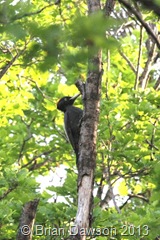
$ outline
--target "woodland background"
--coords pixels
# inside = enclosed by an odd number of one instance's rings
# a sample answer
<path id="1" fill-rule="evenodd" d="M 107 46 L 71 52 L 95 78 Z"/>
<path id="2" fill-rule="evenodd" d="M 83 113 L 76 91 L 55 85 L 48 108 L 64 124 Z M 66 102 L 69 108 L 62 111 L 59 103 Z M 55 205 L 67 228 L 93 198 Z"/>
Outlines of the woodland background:
<path id="1" fill-rule="evenodd" d="M 15 239 L 23 205 L 27 202 L 36 198 L 40 198 L 35 223 L 47 226 L 66 228 L 73 223 L 77 208 L 77 173 L 74 153 L 64 134 L 63 125 L 63 114 L 57 111 L 56 104 L 60 97 L 77 94 L 78 90 L 75 85 L 77 79 L 85 80 L 87 76 L 88 58 L 89 54 L 88 47 L 94 45 L 103 50 L 103 70 L 100 114 L 98 131 L 97 156 L 94 190 L 93 228 L 117 227 L 117 236 L 107 239 L 139 239 L 152 240 L 157 238 L 160 233 L 160 133 L 160 108 L 160 57 L 159 53 L 160 45 L 158 37 L 160 29 L 159 16 L 150 9 L 143 6 L 140 1 L 117 1 L 109 19 L 98 13 L 88 18 L 87 2 L 79 0 L 57 2 L 38 0 L 14 1 L 8 0 L 0 2 L 0 129 L 0 240 Z M 55 172 L 59 178 L 59 187 L 54 178 L 49 177 L 51 185 L 42 191 L 41 183 L 36 179 L 40 176 L 51 176 Z M 50 236 L 37 236 L 33 234 L 33 239 L 61 239 L 61 236 L 55 238 Z M 107 2 L 102 0 L 101 5 L 104 16 Z M 80 97 L 76 102 L 76 106 L 83 108 Z M 123 225 L 128 225 L 127 235 L 123 235 L 124 230 Z M 152 1 L 155 7 L 158 11 L 158 1 Z M 107 238 L 102 236 L 96 236 L 97 240 Z M 61 168 L 65 169 L 65 174 L 61 175 Z"/>

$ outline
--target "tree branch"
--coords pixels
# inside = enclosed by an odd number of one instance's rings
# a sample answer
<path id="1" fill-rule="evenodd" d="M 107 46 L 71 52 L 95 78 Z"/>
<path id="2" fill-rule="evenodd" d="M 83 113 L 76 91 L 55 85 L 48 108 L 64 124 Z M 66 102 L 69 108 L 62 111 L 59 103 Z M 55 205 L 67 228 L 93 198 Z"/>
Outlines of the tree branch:
<path id="1" fill-rule="evenodd" d="M 26 47 L 28 43 L 29 42 L 25 43 L 25 44 L 24 48 L 20 51 L 13 57 L 11 61 L 7 62 L 7 63 L 2 69 L 0 73 L 0 80 L 8 70 L 19 57 L 20 56 L 23 54 L 26 49 Z"/>
<path id="2" fill-rule="evenodd" d="M 147 8 L 154 11 L 159 17 L 160 15 L 160 6 L 157 1 L 157 4 L 156 1 L 152 0 L 133 0 L 140 3 L 141 3 Z"/>
<path id="3" fill-rule="evenodd" d="M 27 17 L 36 15 L 40 13 L 45 10 L 45 9 L 55 5 L 55 3 L 51 4 L 50 4 L 42 8 L 41 9 L 34 12 L 26 13 L 22 15 L 12 17 L 11 20 L 11 22 L 14 21 Z"/>
<path id="4" fill-rule="evenodd" d="M 124 58 L 130 67 L 132 71 L 136 74 L 136 70 L 134 66 L 128 57 L 121 51 L 119 51 L 120 55 Z"/>
<path id="5" fill-rule="evenodd" d="M 0 73 L 0 80 L 7 71 L 13 64 L 16 60 L 23 52 L 21 51 L 15 55 L 12 59 L 11 61 L 7 62 L 7 63 L 2 69 Z"/>
<path id="6" fill-rule="evenodd" d="M 146 202 L 147 203 L 149 203 L 149 199 L 144 196 L 145 192 L 144 194 L 142 193 L 138 194 L 128 194 L 128 199 L 123 203 L 124 204 L 120 206 L 120 209 L 124 208 L 124 207 L 128 202 L 131 198 L 137 198 Z"/>
<path id="7" fill-rule="evenodd" d="M 159 90 L 160 88 L 160 76 L 154 86 L 155 91 L 156 90 Z"/>
<path id="8" fill-rule="evenodd" d="M 44 166 L 49 162 L 53 162 L 53 159 L 45 159 L 44 161 L 40 163 L 36 163 L 32 165 L 27 169 L 30 171 L 31 171 L 41 168 L 43 166 Z"/>
<path id="9" fill-rule="evenodd" d="M 43 166 L 46 162 L 50 161 L 48 159 L 41 163 L 37 164 L 36 163 L 36 159 L 37 159 L 44 155 L 45 156 L 46 156 L 53 152 L 55 150 L 51 149 L 53 150 L 49 150 L 41 153 L 36 156 L 33 157 L 29 162 L 22 166 L 22 168 L 28 167 L 28 166 L 34 162 L 34 163 L 30 168 L 29 166 L 29 170 L 31 170 L 39 168 L 38 166 Z"/>
<path id="10" fill-rule="evenodd" d="M 26 78 L 31 82 L 34 83 L 35 86 L 40 93 L 41 93 L 42 97 L 48 100 L 53 103 L 53 99 L 45 94 L 38 85 L 37 82 L 31 79 Z"/>
<path id="11" fill-rule="evenodd" d="M 18 164 L 19 164 L 21 159 L 23 155 L 23 152 L 27 141 L 28 142 L 32 137 L 32 135 L 30 131 L 30 127 L 33 121 L 32 119 L 30 123 L 30 124 L 25 123 L 23 120 L 22 118 L 22 120 L 23 122 L 27 128 L 28 132 L 28 136 L 24 139 L 22 145 L 20 149 L 18 160 Z"/>
<path id="12" fill-rule="evenodd" d="M 142 25 L 146 30 L 149 35 L 150 35 L 157 45 L 157 46 L 160 50 L 160 42 L 158 36 L 156 36 L 154 32 L 151 28 L 142 18 L 141 14 L 135 9 L 125 0 L 117 0 L 125 6 L 128 10 L 129 11 L 135 15 L 135 16 Z"/>
<path id="13" fill-rule="evenodd" d="M 140 29 L 140 33 L 139 48 L 138 61 L 137 66 L 136 77 L 135 82 L 134 89 L 137 90 L 139 82 L 140 67 L 140 65 L 142 54 L 142 47 L 143 41 L 142 43 L 143 39 L 143 28 L 141 25 Z"/>
<path id="14" fill-rule="evenodd" d="M 18 187 L 18 183 L 14 183 L 12 187 L 11 187 L 2 194 L 2 196 L 0 196 L 0 201 L 5 198 L 8 194 Z"/>
<path id="15" fill-rule="evenodd" d="M 129 171 L 123 174 L 122 174 L 120 170 L 116 170 L 114 174 L 115 175 L 119 176 L 113 181 L 112 182 L 112 186 L 120 179 L 124 178 L 125 179 L 132 178 L 130 177 L 135 177 L 139 176 L 138 177 L 142 175 L 148 175 L 150 173 L 149 168 L 143 167 L 145 168 L 140 169 L 136 171 L 131 171 L 131 167 L 129 170 Z"/>
<path id="16" fill-rule="evenodd" d="M 150 48 L 149 55 L 146 62 L 144 69 L 139 79 L 140 85 L 141 83 L 141 88 L 144 90 L 145 89 L 147 85 L 147 81 L 149 76 L 150 70 L 151 72 L 151 67 L 154 61 L 156 49 L 156 44 L 154 43 L 152 43 L 152 46 Z"/>

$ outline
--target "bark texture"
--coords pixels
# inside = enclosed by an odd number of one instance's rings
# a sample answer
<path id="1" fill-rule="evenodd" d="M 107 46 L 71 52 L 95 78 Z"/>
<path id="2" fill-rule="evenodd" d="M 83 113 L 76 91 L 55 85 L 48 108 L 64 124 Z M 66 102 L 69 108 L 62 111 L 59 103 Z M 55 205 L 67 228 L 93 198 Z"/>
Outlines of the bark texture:
<path id="1" fill-rule="evenodd" d="M 97 132 L 100 107 L 101 82 L 103 70 L 102 67 L 102 53 L 101 49 L 97 49 L 97 50 L 88 60 L 88 72 L 87 79 L 85 85 L 79 81 L 76 84 L 82 94 L 83 98 L 84 108 L 80 134 L 79 147 L 78 172 L 78 208 L 74 226 L 72 230 L 73 230 L 72 234 L 77 233 L 72 238 L 70 235 L 69 239 L 84 240 L 86 239 L 85 230 L 91 227 L 92 221 L 93 197 L 94 175 L 95 168 L 96 164 L 96 150 Z M 100 0 L 88 0 L 88 13 L 93 14 L 101 10 Z M 108 4 L 106 3 L 104 14 L 104 22 L 105 20 L 105 15 L 109 15 L 113 9 L 115 1 L 113 0 L 109 0 Z M 93 48 L 90 52 L 90 47 L 88 47 L 89 53 L 93 52 Z"/>
<path id="2" fill-rule="evenodd" d="M 87 236 L 81 235 L 81 229 L 88 229 L 91 225 L 92 220 L 92 216 L 93 196 L 92 196 L 94 181 L 94 174 L 96 163 L 96 145 L 97 135 L 98 121 L 100 106 L 100 99 L 101 85 L 102 71 L 101 54 L 101 50 L 99 50 L 96 56 L 92 59 L 90 59 L 89 67 L 92 69 L 89 69 L 88 76 L 83 92 L 84 110 L 81 128 L 80 140 L 79 145 L 79 153 L 80 153 L 78 161 L 78 209 L 75 222 L 76 228 L 76 232 L 78 228 L 79 235 L 77 235 L 77 239 L 86 239 Z"/>
<path id="3" fill-rule="evenodd" d="M 80 151 L 78 169 L 78 209 L 75 222 L 76 230 L 78 229 L 77 239 L 85 240 L 86 238 L 85 234 L 81 234 L 81 229 L 88 229 L 90 226 L 91 228 L 92 216 L 93 196 L 92 196 L 94 180 L 94 174 L 96 159 L 96 146 L 97 132 L 100 102 L 101 81 L 102 73 L 101 50 L 98 50 L 96 54 L 89 59 L 88 66 L 88 76 L 85 85 L 83 89 L 83 94 L 84 110 L 81 128 L 79 147 Z M 88 0 L 88 10 L 89 14 L 93 14 L 100 10 L 100 0 Z"/>
<path id="4" fill-rule="evenodd" d="M 36 212 L 39 201 L 38 199 L 33 199 L 35 200 L 26 203 L 22 211 L 22 212 L 18 229 L 17 240 L 31 240 L 32 238 L 32 232 L 35 218 L 36 214 Z"/>

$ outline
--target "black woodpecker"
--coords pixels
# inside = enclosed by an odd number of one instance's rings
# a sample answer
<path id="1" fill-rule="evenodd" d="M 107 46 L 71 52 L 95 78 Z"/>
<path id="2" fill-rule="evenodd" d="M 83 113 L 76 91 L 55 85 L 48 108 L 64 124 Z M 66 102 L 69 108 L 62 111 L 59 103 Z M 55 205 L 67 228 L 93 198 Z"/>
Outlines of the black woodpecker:
<path id="1" fill-rule="evenodd" d="M 73 104 L 74 102 L 80 94 L 78 94 L 72 97 L 67 96 L 60 99 L 57 104 L 57 109 L 63 112 L 64 112 L 64 125 L 66 134 L 75 152 L 76 156 L 76 164 L 78 163 L 79 145 L 78 147 L 80 135 L 80 129 L 81 121 L 83 113 L 82 109 L 73 106 Z"/>

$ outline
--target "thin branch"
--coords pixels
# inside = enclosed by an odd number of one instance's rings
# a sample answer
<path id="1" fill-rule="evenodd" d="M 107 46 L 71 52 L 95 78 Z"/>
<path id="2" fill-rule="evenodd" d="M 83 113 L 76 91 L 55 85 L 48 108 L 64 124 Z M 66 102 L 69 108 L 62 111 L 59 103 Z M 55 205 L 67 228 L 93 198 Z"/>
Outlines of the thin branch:
<path id="1" fill-rule="evenodd" d="M 37 89 L 41 94 L 43 97 L 44 98 L 48 100 L 53 103 L 53 102 L 52 98 L 46 95 L 41 89 L 38 85 L 37 82 L 31 79 L 26 78 L 31 82 L 34 83 Z"/>
<path id="2" fill-rule="evenodd" d="M 107 100 L 109 100 L 109 96 L 108 91 L 109 93 L 108 89 L 109 91 L 109 87 L 110 73 L 111 67 L 110 66 L 111 62 L 110 57 L 110 50 L 107 50 L 107 67 L 106 82 L 106 96 Z"/>
<path id="3" fill-rule="evenodd" d="M 157 45 L 157 46 L 160 50 L 160 42 L 158 36 L 156 36 L 154 32 L 150 26 L 143 20 L 141 14 L 134 8 L 125 0 L 118 0 L 119 2 L 125 6 L 128 10 L 129 11 L 135 15 L 135 16 L 142 25 L 146 30 L 149 35 L 150 36 L 151 36 L 153 40 L 154 40 Z"/>
<path id="4" fill-rule="evenodd" d="M 152 161 L 153 159 L 154 161 L 154 156 L 155 150 L 159 151 L 158 146 L 157 148 L 154 144 L 154 140 L 156 131 L 156 124 L 158 121 L 158 120 L 157 118 L 153 124 L 153 126 L 151 138 L 150 142 L 147 138 L 146 141 L 149 146 L 149 148 L 151 151 L 150 156 Z"/>
<path id="5" fill-rule="evenodd" d="M 141 194 L 129 194 L 127 195 L 131 198 L 129 199 L 134 198 L 138 198 L 148 203 L 149 203 L 149 199 L 144 196 L 142 192 Z"/>
<path id="6" fill-rule="evenodd" d="M 139 48 L 138 60 L 137 67 L 136 78 L 135 82 L 134 89 L 137 90 L 139 82 L 140 67 L 140 64 L 142 55 L 142 51 L 143 37 L 143 28 L 141 25 L 140 29 L 140 33 Z"/>
<path id="7" fill-rule="evenodd" d="M 130 29 L 133 29 L 134 30 L 137 24 L 135 20 L 136 19 L 132 20 L 128 22 L 128 21 L 122 24 L 116 32 L 117 37 L 118 36 L 122 36 L 123 37 L 128 34 L 128 30 L 130 35 L 132 34 L 132 33 Z M 128 11 L 127 13 L 125 8 L 124 10 L 126 13 L 127 15 Z M 123 21 L 127 19 L 125 19 L 121 18 L 123 19 Z M 118 17 L 115 18 L 119 19 Z"/>
<path id="8" fill-rule="evenodd" d="M 158 151 L 159 149 L 159 148 L 155 146 L 152 142 L 146 139 L 146 143 L 148 144 L 150 149 L 154 149 Z M 152 139 L 151 138 L 151 140 L 152 140 Z"/>
<path id="9" fill-rule="evenodd" d="M 124 204 L 120 206 L 120 209 L 124 208 L 124 207 L 128 202 L 131 198 L 137 198 L 144 201 L 144 202 L 149 203 L 149 199 L 145 197 L 143 193 L 139 194 L 128 194 L 128 199 L 123 203 Z"/>
<path id="10" fill-rule="evenodd" d="M 108 190 L 106 193 L 104 198 L 102 198 L 104 199 L 100 201 L 100 206 L 103 210 L 104 209 L 108 208 L 109 204 L 109 203 L 113 198 L 113 192 L 110 188 L 110 186 Z"/>
<path id="11" fill-rule="evenodd" d="M 154 62 L 156 49 L 156 44 L 154 43 L 152 43 L 152 45 L 150 49 L 148 58 L 146 62 L 145 67 L 142 74 L 141 75 L 139 80 L 142 88 L 143 90 L 145 89 L 147 85 L 147 81 L 149 76 L 150 70 L 151 72 L 151 67 Z"/>
<path id="12" fill-rule="evenodd" d="M 17 54 L 13 57 L 11 61 L 7 62 L 7 63 L 2 69 L 0 73 L 0 80 L 8 70 L 19 57 L 20 56 L 23 54 L 26 49 L 27 45 L 29 42 L 30 41 L 26 42 L 24 47 L 21 51 L 17 52 Z"/>
<path id="13" fill-rule="evenodd" d="M 119 208 L 116 202 L 114 193 L 113 192 L 113 186 L 111 180 L 111 158 L 109 153 L 108 156 L 107 164 L 106 173 L 106 180 L 108 184 L 109 188 L 108 192 L 107 192 L 106 196 L 108 199 L 108 193 L 110 197 L 111 195 L 111 198 L 115 207 L 115 208 L 119 214 L 121 213 Z M 112 146 L 112 142 L 114 138 L 113 137 L 113 129 L 112 129 L 110 121 L 109 116 L 107 116 L 107 119 L 109 131 L 110 136 L 109 137 L 109 152 L 112 152 L 113 151 Z"/>
<path id="14" fill-rule="evenodd" d="M 104 179 L 103 175 L 100 180 L 100 183 L 96 185 L 98 186 L 98 190 L 96 195 L 100 200 L 103 192 L 104 184 L 103 186 Z"/>
<path id="15" fill-rule="evenodd" d="M 16 63 L 12 65 L 15 66 L 25 67 L 25 68 L 29 66 L 35 65 L 39 63 L 42 63 L 44 61 L 42 60 L 37 59 L 33 60 L 33 58 L 30 62 L 26 63 Z"/>
<path id="16" fill-rule="evenodd" d="M 160 76 L 154 86 L 155 91 L 156 90 L 159 90 L 160 88 Z"/>
<path id="17" fill-rule="evenodd" d="M 14 185 L 7 190 L 5 190 L 7 191 L 3 193 L 1 197 L 0 195 L 0 201 L 3 199 L 11 192 L 15 189 L 17 188 L 18 184 L 19 183 L 15 183 Z"/>
<path id="18" fill-rule="evenodd" d="M 121 51 L 119 51 L 120 55 L 124 58 L 130 67 L 132 71 L 136 74 L 136 70 L 134 66 L 128 57 Z"/>
<path id="19" fill-rule="evenodd" d="M 53 152 L 54 152 L 53 148 L 52 150 L 49 150 L 41 153 L 35 156 L 27 163 L 22 166 L 22 168 L 24 168 L 28 166 L 34 162 L 37 160 L 35 159 L 37 159 L 43 156 L 43 155 L 46 156 Z M 47 159 L 47 161 L 48 161 L 48 160 Z"/>
<path id="20" fill-rule="evenodd" d="M 43 162 L 39 163 L 34 162 L 36 163 L 32 165 L 27 169 L 30 171 L 32 171 L 38 169 L 43 166 L 44 166 L 49 162 L 53 162 L 53 159 L 45 159 Z"/>
<path id="21" fill-rule="evenodd" d="M 21 51 L 15 55 L 12 59 L 11 61 L 7 62 L 7 63 L 2 69 L 0 73 L 0 80 L 7 71 L 13 64 L 16 60 L 23 52 L 24 51 Z"/>
<path id="22" fill-rule="evenodd" d="M 117 179 L 116 178 L 113 182 L 112 180 L 112 187 L 119 179 L 123 178 L 125 179 L 133 177 L 139 176 L 143 174 L 144 175 L 142 176 L 147 175 L 150 173 L 149 168 L 144 167 L 144 168 L 141 169 L 133 172 L 131 171 L 131 167 L 128 172 L 123 174 L 119 171 L 116 171 L 116 175 L 118 176 Z"/>
<path id="23" fill-rule="evenodd" d="M 52 121 L 53 123 L 53 127 L 57 134 L 61 137 L 67 142 L 69 142 L 69 141 L 65 133 L 64 134 L 64 130 L 63 132 L 59 130 L 55 123 L 55 117 Z"/>
<path id="24" fill-rule="evenodd" d="M 20 151 L 18 159 L 18 165 L 20 163 L 21 157 L 22 159 L 24 149 L 26 144 L 32 137 L 32 135 L 28 136 L 25 140 L 24 138 Z"/>
<path id="25" fill-rule="evenodd" d="M 27 17 L 36 15 L 40 13 L 46 9 L 47 8 L 51 7 L 55 5 L 55 3 L 51 4 L 50 4 L 42 8 L 41 9 L 34 12 L 26 13 L 22 15 L 12 17 L 11 20 L 11 22 L 14 21 Z"/>
<path id="26" fill-rule="evenodd" d="M 148 0 L 136 0 L 136 2 L 142 3 L 145 7 L 149 9 L 154 11 L 159 17 L 160 15 L 160 4 L 159 6 L 158 1 Z"/>
<path id="27" fill-rule="evenodd" d="M 22 121 L 25 125 L 26 126 L 28 131 L 28 135 L 23 141 L 22 145 L 20 149 L 18 160 L 18 165 L 23 155 L 23 152 L 26 144 L 32 137 L 32 135 L 30 131 L 30 127 L 33 121 L 32 119 L 31 121 L 28 125 L 24 120 L 23 122 L 23 118 Z"/>
<path id="28" fill-rule="evenodd" d="M 121 126 L 119 131 L 123 131 L 121 130 L 130 128 L 131 122 L 132 121 L 130 121 L 126 122 L 122 127 Z"/>

